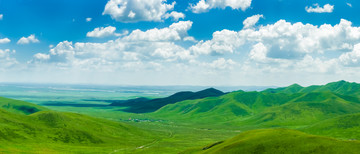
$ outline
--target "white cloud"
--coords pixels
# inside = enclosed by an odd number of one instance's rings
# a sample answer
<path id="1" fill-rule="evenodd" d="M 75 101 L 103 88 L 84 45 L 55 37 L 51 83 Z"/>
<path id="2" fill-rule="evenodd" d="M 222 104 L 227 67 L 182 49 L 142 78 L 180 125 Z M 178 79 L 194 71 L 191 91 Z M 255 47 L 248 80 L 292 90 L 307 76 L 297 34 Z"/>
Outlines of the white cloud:
<path id="1" fill-rule="evenodd" d="M 0 39 L 0 44 L 4 44 L 12 42 L 11 41 L 11 40 L 7 38 L 2 38 L 4 39 Z"/>
<path id="2" fill-rule="evenodd" d="M 317 4 L 312 5 L 315 7 L 309 6 L 311 7 L 307 6 L 306 5 L 305 10 L 309 13 L 332 13 L 334 9 L 334 5 L 326 4 L 322 7 L 318 6 L 320 5 L 316 3 Z"/>
<path id="3" fill-rule="evenodd" d="M 350 3 L 345 3 L 350 7 L 352 7 L 352 4 Z"/>
<path id="4" fill-rule="evenodd" d="M 173 11 L 170 13 L 165 14 L 165 19 L 167 19 L 171 17 L 174 21 L 178 21 L 180 18 L 183 19 L 185 18 L 185 14 L 184 14 L 180 12 Z"/>
<path id="5" fill-rule="evenodd" d="M 351 52 L 343 53 L 339 58 L 340 62 L 345 65 L 348 66 L 360 66 L 360 43 L 355 45 L 354 46 L 354 47 L 352 51 Z"/>
<path id="6" fill-rule="evenodd" d="M 165 18 L 165 14 L 169 11 L 173 10 L 175 3 L 169 4 L 166 3 L 166 0 L 148 0 L 144 1 L 136 0 L 109 0 L 106 5 L 104 10 L 103 15 L 110 15 L 112 19 L 115 19 L 116 21 L 128 23 L 129 22 L 150 21 L 161 21 Z"/>
<path id="7" fill-rule="evenodd" d="M 91 22 L 92 20 L 93 19 L 89 17 L 85 19 L 87 23 L 88 22 Z"/>
<path id="8" fill-rule="evenodd" d="M 174 41 L 182 41 L 188 37 L 187 32 L 191 27 L 192 23 L 191 21 L 181 21 L 161 29 L 156 28 L 145 31 L 135 30 L 123 37 L 103 43 L 86 43 L 76 42 L 76 43 L 65 41 L 61 42 L 51 49 L 48 54 L 39 53 L 34 55 L 34 59 L 29 62 L 38 65 L 44 62 L 62 69 L 75 69 L 101 71 L 111 71 L 131 69 L 128 67 L 133 66 L 137 69 L 153 69 L 157 70 L 161 68 L 159 65 L 176 61 L 188 61 L 194 58 L 190 51 L 174 43 Z"/>
<path id="9" fill-rule="evenodd" d="M 0 49 L 0 70 L 4 70 L 5 69 L 13 66 L 19 63 L 18 62 L 15 58 L 10 57 L 12 56 L 10 55 L 16 53 L 16 51 L 15 50 L 5 49 L 6 50 Z"/>
<path id="10" fill-rule="evenodd" d="M 193 13 L 200 13 L 207 12 L 211 9 L 218 8 L 224 9 L 227 7 L 229 7 L 233 9 L 240 9 L 244 11 L 251 6 L 251 4 L 252 0 L 201 0 L 196 4 L 191 4 L 190 7 Z"/>
<path id="11" fill-rule="evenodd" d="M 218 31 L 214 32 L 212 40 L 198 42 L 197 44 L 191 47 L 189 49 L 197 55 L 204 54 L 217 54 L 232 53 L 239 47 L 244 44 L 244 40 L 240 39 L 240 38 L 237 32 L 232 31 L 228 30 L 224 29 L 226 30 Z"/>
<path id="12" fill-rule="evenodd" d="M 40 41 L 36 38 L 34 34 L 31 35 L 27 37 L 23 37 L 18 40 L 17 44 L 24 44 L 35 43 L 39 43 Z"/>
<path id="13" fill-rule="evenodd" d="M 245 19 L 243 22 L 244 28 L 250 28 L 254 26 L 255 26 L 256 23 L 258 23 L 259 19 L 264 17 L 262 16 L 264 15 L 257 14 L 259 15 L 254 15 Z"/>
<path id="14" fill-rule="evenodd" d="M 244 29 L 237 32 L 235 31 L 226 30 L 218 31 L 213 33 L 213 39 L 205 41 L 201 41 L 189 49 L 197 54 L 232 53 L 235 51 L 242 51 L 242 47 L 247 46 L 251 46 L 255 44 L 262 43 L 263 47 L 266 47 L 266 56 L 271 58 L 280 59 L 300 59 L 308 53 L 322 53 L 332 51 L 347 51 L 352 49 L 354 45 L 360 41 L 360 27 L 353 27 L 351 22 L 346 20 L 342 19 L 339 24 L 333 26 L 328 24 L 324 24 L 320 26 L 310 25 L 312 24 L 295 23 L 291 23 L 284 20 L 280 20 L 275 23 L 264 26 L 261 26 L 257 29 Z M 254 50 L 254 52 L 258 50 Z"/>
<path id="15" fill-rule="evenodd" d="M 147 30 L 148 31 L 135 30 L 129 34 L 130 35 L 124 37 L 124 40 L 131 41 L 179 41 L 183 38 L 187 36 L 187 32 L 192 26 L 193 22 L 191 21 L 179 21 L 181 22 L 174 23 L 168 27 L 161 29 L 156 29 L 158 28 Z"/>
<path id="16" fill-rule="evenodd" d="M 0 20 L 3 20 L 3 14 L 0 14 Z"/>
<path id="17" fill-rule="evenodd" d="M 110 26 L 106 27 L 102 27 L 96 28 L 92 31 L 88 32 L 86 36 L 89 37 L 95 37 L 100 38 L 112 36 L 120 36 L 120 34 L 115 33 L 116 29 L 116 27 Z"/>
<path id="18" fill-rule="evenodd" d="M 34 58 L 37 60 L 49 60 L 50 59 L 50 55 L 48 54 L 38 53 L 34 55 Z"/>

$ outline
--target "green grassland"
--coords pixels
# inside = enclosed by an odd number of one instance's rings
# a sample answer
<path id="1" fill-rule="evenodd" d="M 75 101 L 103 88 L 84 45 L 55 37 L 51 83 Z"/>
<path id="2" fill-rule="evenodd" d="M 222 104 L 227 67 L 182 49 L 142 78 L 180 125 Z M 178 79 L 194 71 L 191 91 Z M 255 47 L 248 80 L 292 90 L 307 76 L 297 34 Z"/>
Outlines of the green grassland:
<path id="1" fill-rule="evenodd" d="M 343 141 L 325 137 L 311 135 L 303 133 L 299 131 L 286 129 L 261 129 L 259 130 L 254 130 L 245 132 L 228 140 L 217 142 L 203 147 L 190 149 L 181 153 L 241 153 L 245 154 L 262 153 L 270 154 L 277 153 L 313 153 L 317 154 L 330 153 L 342 153 L 355 154 L 359 152 L 360 148 L 360 141 Z"/>
<path id="2" fill-rule="evenodd" d="M 138 113 L 126 112 L 126 106 L 112 106 L 102 102 L 101 106 L 96 106 L 96 102 L 90 101 L 95 106 L 50 106 L 44 107 L 21 101 L 3 98 L 0 99 L 0 152 L 11 153 L 15 152 L 19 153 L 33 151 L 39 153 L 157 153 L 178 153 L 183 151 L 187 153 L 236 153 L 240 151 L 244 153 L 293 153 L 297 150 L 301 153 L 338 153 L 342 151 L 346 153 L 353 153 L 360 148 L 359 142 L 350 140 L 360 140 L 360 84 L 341 81 L 319 86 L 302 87 L 296 84 L 284 88 L 270 89 L 258 92 L 237 91 L 216 96 L 197 99 L 180 99 L 164 101 L 166 105 L 153 112 L 147 113 Z M 144 106 L 150 106 L 157 101 L 150 101 Z"/>

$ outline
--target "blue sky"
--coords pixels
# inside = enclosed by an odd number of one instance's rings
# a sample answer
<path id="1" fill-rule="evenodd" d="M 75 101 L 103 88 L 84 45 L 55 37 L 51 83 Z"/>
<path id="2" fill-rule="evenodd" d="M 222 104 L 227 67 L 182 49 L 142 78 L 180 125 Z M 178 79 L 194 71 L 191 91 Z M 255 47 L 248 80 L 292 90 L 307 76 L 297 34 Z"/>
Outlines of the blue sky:
<path id="1" fill-rule="evenodd" d="M 98 0 L 94 1 L 46 0 L 0 0 L 0 82 L 72 83 L 93 84 L 150 85 L 284 85 L 296 82 L 304 85 L 325 83 L 342 79 L 359 82 L 360 51 L 360 22 L 358 18 L 360 2 L 353 0 L 342 1 L 334 0 L 308 0 L 304 1 L 286 0 L 240 0 L 236 1 L 226 0 L 158 0 L 144 2 L 139 0 Z M 244 27 L 246 19 L 249 25 Z"/>

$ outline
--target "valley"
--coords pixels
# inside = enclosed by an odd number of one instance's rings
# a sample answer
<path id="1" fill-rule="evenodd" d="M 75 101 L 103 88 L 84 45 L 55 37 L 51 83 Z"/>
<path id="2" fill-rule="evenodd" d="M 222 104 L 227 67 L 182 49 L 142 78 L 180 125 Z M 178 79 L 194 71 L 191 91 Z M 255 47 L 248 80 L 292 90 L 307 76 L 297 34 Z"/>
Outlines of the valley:
<path id="1" fill-rule="evenodd" d="M 355 153 L 359 150 L 360 110 L 359 84 L 343 81 L 339 81 L 320 86 L 302 87 L 296 84 L 288 87 L 267 89 L 260 91 L 236 91 L 224 93 L 215 89 L 208 89 L 195 92 L 183 92 L 160 96 L 135 96 L 118 98 L 106 97 L 91 99 L 85 99 L 77 105 L 75 100 L 64 101 L 56 100 L 55 105 L 49 103 L 43 104 L 39 101 L 34 100 L 35 104 L 6 98 L 0 98 L 0 144 L 0 152 L 6 153 L 35 151 L 39 153 L 157 153 L 230 153 L 238 152 L 251 153 L 267 153 L 304 150 L 303 153 L 336 153 L 340 152 Z M 137 107 L 143 112 L 132 112 Z"/>

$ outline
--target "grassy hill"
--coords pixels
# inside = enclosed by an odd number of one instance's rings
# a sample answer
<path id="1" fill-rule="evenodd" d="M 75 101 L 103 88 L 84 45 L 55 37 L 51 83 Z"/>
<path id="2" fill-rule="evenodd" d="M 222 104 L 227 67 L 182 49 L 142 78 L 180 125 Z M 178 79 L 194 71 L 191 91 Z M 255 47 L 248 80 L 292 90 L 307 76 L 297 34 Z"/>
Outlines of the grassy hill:
<path id="1" fill-rule="evenodd" d="M 26 114 L 26 115 L 34 113 L 40 111 L 42 111 L 49 110 L 44 107 L 30 103 L 22 101 L 0 97 L 0 109 L 3 109 L 13 113 Z"/>
<path id="2" fill-rule="evenodd" d="M 218 90 L 213 88 L 209 88 L 201 91 L 195 92 L 188 92 L 190 91 L 176 93 L 168 97 L 148 100 L 148 99 L 143 98 L 139 98 L 125 101 L 126 102 L 112 103 L 111 106 L 119 106 L 128 107 L 122 111 L 136 113 L 146 113 L 153 112 L 168 104 L 174 104 L 174 103 L 186 100 L 192 100 L 204 98 L 209 97 L 215 97 L 223 95 L 224 93 Z"/>
<path id="3" fill-rule="evenodd" d="M 38 107 L 29 103 L 7 99 L 3 99 L 9 104 L 4 106 L 6 110 L 0 108 L 0 153 L 4 152 L 7 153 L 32 151 L 63 152 L 68 153 L 87 152 L 105 152 L 109 153 L 117 149 L 126 149 L 129 151 L 134 150 L 139 146 L 150 143 L 157 139 L 157 138 L 154 134 L 142 129 L 122 123 L 96 118 L 74 113 L 70 113 L 50 111 L 41 111 L 28 115 L 27 116 L 23 110 L 16 110 L 16 106 L 21 105 L 25 108 Z"/>
<path id="4" fill-rule="evenodd" d="M 255 130 L 244 132 L 237 136 L 231 139 L 225 141 L 219 142 L 202 147 L 198 148 L 190 149 L 182 153 L 241 153 L 245 154 L 262 153 L 269 153 L 267 154 L 276 153 L 314 153 L 318 154 L 329 153 L 344 153 L 353 154 L 357 153 L 360 149 L 360 141 L 343 141 L 325 137 L 311 135 L 303 133 L 299 131 L 286 129 L 262 129 L 260 130 Z"/>
<path id="5" fill-rule="evenodd" d="M 358 112 L 357 114 L 353 114 L 345 115 L 334 118 L 333 118 L 326 120 L 320 122 L 300 130 L 313 134 L 328 136 L 339 138 L 352 139 L 360 139 L 360 115 Z"/>
<path id="6" fill-rule="evenodd" d="M 320 121 L 341 115 L 356 113 L 360 113 L 360 103 L 357 98 L 336 94 L 329 92 L 316 92 L 312 93 L 306 93 L 280 106 L 274 107 L 269 108 L 258 114 L 248 119 L 241 121 L 238 125 L 259 125 L 262 127 L 287 126 L 300 126 L 313 124 Z"/>
<path id="7" fill-rule="evenodd" d="M 299 93 L 318 92 L 333 92 L 338 94 L 347 95 L 357 95 L 357 97 L 360 93 L 360 84 L 357 83 L 344 81 L 343 80 L 341 81 L 329 83 L 325 85 L 315 85 L 307 87 L 303 87 L 297 84 L 293 84 L 293 85 L 287 87 L 277 88 L 271 88 L 263 91 L 263 92 L 276 93 Z"/>
<path id="8" fill-rule="evenodd" d="M 156 112 L 152 113 L 154 116 L 163 117 L 170 119 L 173 119 L 197 122 L 199 123 L 220 122 L 230 121 L 238 118 L 250 116 L 260 112 L 264 110 L 269 107 L 278 106 L 283 104 L 292 99 L 296 95 L 285 94 L 281 93 L 277 94 L 264 93 L 256 92 L 245 92 L 241 91 L 239 92 L 234 92 L 218 97 L 207 98 L 195 100 L 189 100 L 176 103 L 165 106 Z"/>

